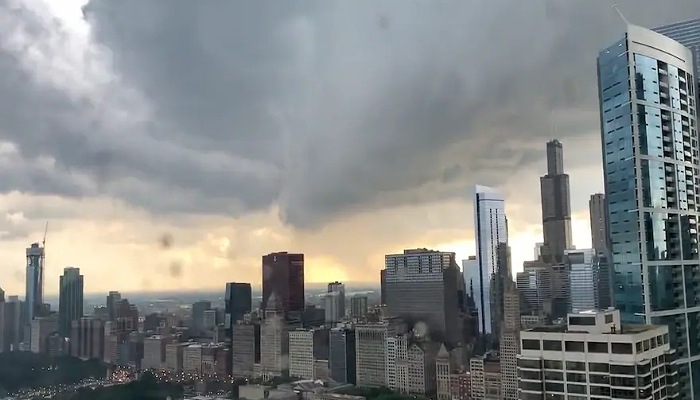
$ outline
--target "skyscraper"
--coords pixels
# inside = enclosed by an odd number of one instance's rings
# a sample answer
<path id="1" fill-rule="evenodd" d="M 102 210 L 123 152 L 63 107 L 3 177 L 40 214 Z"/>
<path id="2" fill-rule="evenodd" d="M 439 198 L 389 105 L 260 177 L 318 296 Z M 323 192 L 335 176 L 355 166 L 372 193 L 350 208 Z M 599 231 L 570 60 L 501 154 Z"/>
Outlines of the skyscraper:
<path id="1" fill-rule="evenodd" d="M 35 317 L 40 315 L 44 307 L 44 301 L 43 297 L 44 291 L 44 271 L 45 249 L 37 243 L 33 243 L 30 247 L 26 249 L 26 258 L 27 262 L 26 273 L 26 288 L 25 303 L 26 323 L 30 323 Z"/>
<path id="2" fill-rule="evenodd" d="M 546 144 L 548 173 L 540 178 L 541 192 L 541 200 L 544 242 L 543 256 L 549 261 L 558 263 L 562 262 L 565 250 L 572 246 L 570 192 L 569 187 L 569 176 L 564 173 L 563 160 L 563 145 L 557 140 L 552 140 Z"/>
<path id="3" fill-rule="evenodd" d="M 392 317 L 399 317 L 415 327 L 417 335 L 427 335 L 433 340 L 444 341 L 453 346 L 460 341 L 461 334 L 459 297 L 464 288 L 461 272 L 455 261 L 455 253 L 421 249 L 411 249 L 399 254 L 393 254 L 385 256 L 387 314 Z"/>
<path id="4" fill-rule="evenodd" d="M 679 22 L 656 28 L 653 30 L 676 41 L 687 47 L 693 52 L 695 71 L 695 77 L 700 84 L 700 18 Z"/>
<path id="5" fill-rule="evenodd" d="M 252 291 L 250 283 L 242 283 L 230 282 L 226 284 L 224 303 L 225 301 L 225 322 L 226 334 L 229 339 L 231 339 L 232 329 L 236 322 L 243 320 L 245 314 L 251 312 L 252 308 Z"/>
<path id="6" fill-rule="evenodd" d="M 119 304 L 121 300 L 121 296 L 120 292 L 116 291 L 110 291 L 106 299 L 106 306 L 110 322 L 111 321 L 115 321 L 117 317 Z"/>
<path id="7" fill-rule="evenodd" d="M 629 25 L 623 38 L 601 52 L 598 57 L 598 73 L 603 163 L 611 258 L 614 271 L 614 299 L 624 321 L 669 326 L 671 348 L 676 349 L 683 398 L 700 398 L 700 363 L 693 361 L 700 353 L 697 327 L 700 323 L 700 261 L 698 255 L 698 204 L 700 200 L 698 143 L 692 56 L 691 51 L 680 43 L 645 28 Z"/>
<path id="8" fill-rule="evenodd" d="M 201 300 L 192 304 L 192 308 L 191 317 L 192 322 L 191 326 L 195 334 L 198 335 L 202 333 L 205 329 L 205 311 L 211 310 L 211 301 Z"/>
<path id="9" fill-rule="evenodd" d="M 474 211 L 475 215 L 474 227 L 476 247 L 476 257 L 479 267 L 480 274 L 479 279 L 479 292 L 477 300 L 477 305 L 481 314 L 481 333 L 490 332 L 491 326 L 490 291 L 489 284 L 497 272 L 498 244 L 503 243 L 508 243 L 508 236 L 504 200 L 501 194 L 494 189 L 478 185 L 475 189 Z"/>
<path id="10" fill-rule="evenodd" d="M 325 321 L 328 323 L 340 322 L 344 318 L 346 306 L 345 305 L 345 285 L 337 281 L 328 284 L 328 288 L 325 299 Z"/>
<path id="11" fill-rule="evenodd" d="M 261 308 L 266 310 L 269 297 L 274 292 L 282 304 L 285 314 L 294 313 L 303 313 L 305 304 L 304 285 L 304 255 L 285 252 L 278 252 L 269 254 L 262 257 L 262 278 L 263 294 Z"/>
<path id="12" fill-rule="evenodd" d="M 69 337 L 72 325 L 72 321 L 80 319 L 83 315 L 83 309 L 84 279 L 80 272 L 79 268 L 74 268 L 68 267 L 64 269 L 64 275 L 59 277 L 59 319 L 58 324 L 59 334 L 64 337 Z"/>
<path id="13" fill-rule="evenodd" d="M 607 236 L 607 215 L 605 207 L 605 195 L 601 193 L 597 193 L 590 196 L 589 203 L 589 210 L 590 222 L 592 245 L 596 252 L 607 255 L 608 251 Z"/>

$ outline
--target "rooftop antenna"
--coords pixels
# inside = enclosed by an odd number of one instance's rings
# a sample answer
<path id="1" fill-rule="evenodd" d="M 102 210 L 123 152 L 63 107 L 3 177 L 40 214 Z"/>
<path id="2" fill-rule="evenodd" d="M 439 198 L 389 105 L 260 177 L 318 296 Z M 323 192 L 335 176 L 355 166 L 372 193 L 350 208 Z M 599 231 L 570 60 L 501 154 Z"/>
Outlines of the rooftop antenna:
<path id="1" fill-rule="evenodd" d="M 614 3 L 612 7 L 615 10 L 626 25 L 630 25 L 629 22 L 619 8 L 617 3 Z"/>

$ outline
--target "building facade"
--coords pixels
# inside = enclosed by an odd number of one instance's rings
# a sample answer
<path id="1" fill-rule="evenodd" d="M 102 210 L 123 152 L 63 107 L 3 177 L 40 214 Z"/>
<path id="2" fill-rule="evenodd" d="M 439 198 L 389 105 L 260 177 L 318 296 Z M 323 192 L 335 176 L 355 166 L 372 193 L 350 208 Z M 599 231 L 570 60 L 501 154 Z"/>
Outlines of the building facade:
<path id="1" fill-rule="evenodd" d="M 41 316 L 44 305 L 44 271 L 45 249 L 37 243 L 33 243 L 30 247 L 26 249 L 26 259 L 27 263 L 26 274 L 25 308 L 25 320 L 27 324 L 37 316 Z"/>
<path id="2" fill-rule="evenodd" d="M 474 209 L 475 217 L 474 227 L 476 247 L 476 259 L 479 266 L 479 275 L 477 305 L 481 315 L 481 333 L 490 332 L 492 323 L 490 299 L 490 283 L 497 270 L 498 246 L 502 243 L 508 243 L 508 236 L 504 198 L 500 193 L 491 188 L 477 185 L 475 189 Z"/>
<path id="3" fill-rule="evenodd" d="M 443 340 L 454 345 L 461 340 L 460 297 L 464 296 L 464 286 L 461 272 L 455 261 L 455 253 L 421 249 L 406 250 L 401 254 L 385 255 L 386 303 L 386 311 L 389 316 L 401 318 L 410 324 L 421 322 L 427 325 L 427 329 L 419 329 L 416 334 L 428 335 L 435 340 Z"/>
<path id="4" fill-rule="evenodd" d="M 329 372 L 330 378 L 339 383 L 347 383 L 356 384 L 356 353 L 355 331 L 351 329 L 339 327 L 331 329 L 329 333 Z"/>
<path id="5" fill-rule="evenodd" d="M 605 195 L 602 193 L 597 193 L 590 196 L 589 203 L 589 211 L 592 245 L 597 253 L 608 254 L 607 233 L 607 216 L 605 199 Z"/>
<path id="6" fill-rule="evenodd" d="M 83 309 L 84 303 L 83 299 L 84 287 L 84 277 L 80 273 L 79 268 L 66 267 L 64 271 L 63 275 L 59 277 L 59 334 L 64 337 L 69 337 L 72 325 L 72 321 L 77 320 L 83 317 Z"/>
<path id="7" fill-rule="evenodd" d="M 700 193 L 698 166 L 700 162 L 697 129 L 693 57 L 692 51 L 677 42 L 645 28 L 629 25 L 624 37 L 600 53 L 598 59 L 599 92 L 605 190 L 607 205 L 611 260 L 614 270 L 614 302 L 621 312 L 623 321 L 670 326 L 671 347 L 676 348 L 680 366 L 681 394 L 686 398 L 698 398 L 700 390 L 700 347 L 696 346 L 700 321 L 700 262 L 698 255 L 698 228 Z"/>
<path id="8" fill-rule="evenodd" d="M 304 286 L 304 255 L 283 252 L 269 254 L 262 257 L 262 279 L 263 293 L 261 309 L 266 309 L 269 297 L 274 292 L 281 302 L 286 316 L 290 313 L 302 313 L 305 307 Z"/>
<path id="9" fill-rule="evenodd" d="M 678 375 L 673 364 L 675 352 L 670 346 L 667 326 L 636 325 L 625 325 L 621 323 L 619 310 L 610 309 L 606 311 L 575 313 L 569 314 L 566 325 L 551 326 L 536 328 L 521 332 L 522 349 L 518 361 L 520 399 L 527 400 L 554 398 L 638 399 L 642 400 L 678 398 Z"/>
<path id="10" fill-rule="evenodd" d="M 249 378 L 254 376 L 254 367 L 255 363 L 260 361 L 260 325 L 258 324 L 237 322 L 233 327 L 232 332 L 231 352 L 232 362 L 232 375 L 236 378 Z"/>
<path id="11" fill-rule="evenodd" d="M 224 324 L 226 329 L 226 335 L 228 339 L 231 339 L 231 329 L 238 321 L 242 321 L 247 313 L 250 313 L 252 309 L 252 291 L 250 283 L 242 283 L 230 282 L 226 284 L 224 304 L 225 310 Z"/>
<path id="12" fill-rule="evenodd" d="M 387 386 L 387 338 L 395 336 L 406 331 L 406 324 L 398 318 L 383 320 L 385 321 L 378 323 L 373 323 L 359 324 L 355 326 L 356 358 L 356 386 L 364 388 L 381 387 Z"/>
<path id="13" fill-rule="evenodd" d="M 546 144 L 547 162 L 547 175 L 540 177 L 542 215 L 544 243 L 543 248 L 547 261 L 556 263 L 563 261 L 564 251 L 571 248 L 572 243 L 569 177 L 564 171 L 563 154 L 563 145 L 557 140 L 552 140 Z"/>

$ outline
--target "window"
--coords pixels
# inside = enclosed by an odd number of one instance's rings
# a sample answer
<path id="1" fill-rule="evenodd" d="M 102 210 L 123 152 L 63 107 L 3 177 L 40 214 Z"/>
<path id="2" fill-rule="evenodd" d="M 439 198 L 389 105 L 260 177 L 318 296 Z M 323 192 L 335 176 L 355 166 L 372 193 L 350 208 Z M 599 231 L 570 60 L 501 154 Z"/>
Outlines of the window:
<path id="1" fill-rule="evenodd" d="M 589 365 L 589 371 L 592 372 L 605 373 L 609 373 L 609 365 L 606 363 L 602 363 L 590 362 Z"/>
<path id="2" fill-rule="evenodd" d="M 567 341 L 565 343 L 565 348 L 567 352 L 583 352 L 585 351 L 583 342 Z"/>
<path id="3" fill-rule="evenodd" d="M 562 370 L 563 368 L 563 363 L 562 361 L 554 360 L 544 360 L 544 369 L 549 369 Z"/>
<path id="4" fill-rule="evenodd" d="M 629 375 L 633 376 L 636 374 L 635 367 L 633 364 L 632 366 L 626 365 L 617 365 L 614 364 L 610 365 L 610 373 L 613 375 Z"/>
<path id="5" fill-rule="evenodd" d="M 569 325 L 590 326 L 595 326 L 595 317 L 587 317 L 573 316 L 569 318 Z"/>
<path id="6" fill-rule="evenodd" d="M 586 364 L 583 362 L 577 362 L 567 361 L 566 363 L 566 367 L 567 371 L 586 371 Z M 633 370 L 634 372 L 634 368 L 632 366 Z"/>
<path id="7" fill-rule="evenodd" d="M 613 321 L 613 314 L 606 314 L 605 317 L 605 323 L 612 323 Z"/>
<path id="8" fill-rule="evenodd" d="M 525 350 L 540 350 L 540 341 L 538 340 L 523 339 L 522 342 L 522 349 Z"/>
<path id="9" fill-rule="evenodd" d="M 609 352 L 608 343 L 598 342 L 588 342 L 588 352 L 591 353 L 607 353 Z"/>
<path id="10" fill-rule="evenodd" d="M 630 343 L 612 343 L 611 345 L 612 351 L 612 353 L 617 354 L 631 354 L 633 353 L 632 344 Z"/>
<path id="11" fill-rule="evenodd" d="M 553 351 L 561 351 L 562 349 L 562 345 L 561 341 L 545 340 L 544 339 L 542 344 L 543 346 L 542 350 Z"/>
<path id="12" fill-rule="evenodd" d="M 524 359 L 519 359 L 517 362 L 518 367 L 525 368 L 536 369 L 540 369 L 540 361 L 538 360 Z"/>

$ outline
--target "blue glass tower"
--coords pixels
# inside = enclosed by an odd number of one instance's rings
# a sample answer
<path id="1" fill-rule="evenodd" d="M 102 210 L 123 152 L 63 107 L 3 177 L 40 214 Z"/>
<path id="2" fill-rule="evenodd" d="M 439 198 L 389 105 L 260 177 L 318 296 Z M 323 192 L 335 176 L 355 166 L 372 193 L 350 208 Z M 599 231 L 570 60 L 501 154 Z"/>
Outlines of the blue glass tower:
<path id="1" fill-rule="evenodd" d="M 676 41 L 647 29 L 630 25 L 624 37 L 600 53 L 598 59 L 598 76 L 605 189 L 607 204 L 609 246 L 614 272 L 613 296 L 624 322 L 648 323 L 669 326 L 671 347 L 676 349 L 682 397 L 690 399 L 700 398 L 700 261 L 698 257 L 698 228 L 700 193 L 699 153 L 692 52 Z"/>

